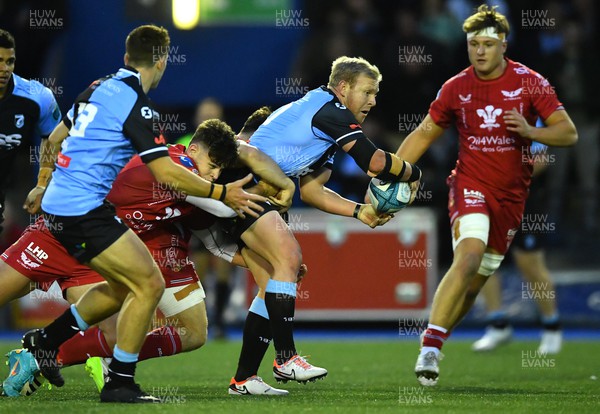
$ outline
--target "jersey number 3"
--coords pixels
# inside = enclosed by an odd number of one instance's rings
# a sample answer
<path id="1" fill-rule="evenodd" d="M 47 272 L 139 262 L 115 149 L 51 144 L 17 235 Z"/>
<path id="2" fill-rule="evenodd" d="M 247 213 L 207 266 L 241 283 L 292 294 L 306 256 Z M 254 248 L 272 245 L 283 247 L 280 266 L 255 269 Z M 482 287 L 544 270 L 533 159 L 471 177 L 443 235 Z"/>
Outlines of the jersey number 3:
<path id="1" fill-rule="evenodd" d="M 84 137 L 85 130 L 88 126 L 94 119 L 97 113 L 98 109 L 96 106 L 90 103 L 80 102 L 78 108 L 78 113 L 77 117 L 74 121 L 69 133 L 72 136 Z"/>

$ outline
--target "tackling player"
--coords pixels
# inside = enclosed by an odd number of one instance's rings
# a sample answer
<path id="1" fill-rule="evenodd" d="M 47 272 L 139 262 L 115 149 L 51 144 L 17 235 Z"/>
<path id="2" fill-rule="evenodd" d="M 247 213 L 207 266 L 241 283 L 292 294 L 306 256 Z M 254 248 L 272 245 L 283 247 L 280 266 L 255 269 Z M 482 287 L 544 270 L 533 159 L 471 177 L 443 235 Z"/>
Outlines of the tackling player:
<path id="1" fill-rule="evenodd" d="M 422 385 L 434 385 L 438 382 L 440 349 L 452 330 L 471 307 L 479 291 L 488 278 L 500 265 L 520 224 L 531 178 L 532 167 L 528 161 L 531 143 L 537 141 L 550 146 L 568 146 L 577 143 L 577 130 L 547 80 L 529 68 L 505 57 L 509 27 L 506 17 L 484 4 L 476 12 L 465 20 L 463 29 L 466 33 L 468 54 L 471 65 L 443 85 L 424 120 L 406 139 L 396 154 L 410 162 L 416 162 L 429 147 L 453 123 L 459 131 L 459 152 L 457 164 L 447 181 L 450 188 L 448 205 L 452 229 L 454 256 L 452 264 L 438 287 L 433 301 L 429 322 L 415 368 L 417 379 Z M 543 119 L 545 127 L 537 128 L 534 123 L 539 116 Z"/>

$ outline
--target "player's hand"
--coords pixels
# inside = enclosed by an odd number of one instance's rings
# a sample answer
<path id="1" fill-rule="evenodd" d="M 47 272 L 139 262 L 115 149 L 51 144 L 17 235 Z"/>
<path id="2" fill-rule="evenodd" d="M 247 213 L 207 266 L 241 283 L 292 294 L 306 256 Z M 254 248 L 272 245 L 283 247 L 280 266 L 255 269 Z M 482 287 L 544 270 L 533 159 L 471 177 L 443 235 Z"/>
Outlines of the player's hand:
<path id="1" fill-rule="evenodd" d="M 521 137 L 530 139 L 532 130 L 534 127 L 531 126 L 523 116 L 523 115 L 518 112 L 516 108 L 514 108 L 511 110 L 505 111 L 504 116 L 504 120 L 507 126 L 507 130 L 513 132 L 518 133 Z"/>
<path id="2" fill-rule="evenodd" d="M 268 200 L 278 208 L 278 212 L 283 213 L 287 211 L 291 207 L 294 193 L 295 192 L 295 188 L 291 189 L 281 189 L 276 195 L 268 197 Z"/>
<path id="3" fill-rule="evenodd" d="M 226 184 L 226 193 L 224 203 L 235 211 L 240 217 L 245 218 L 245 214 L 248 214 L 254 217 L 259 217 L 259 213 L 265 209 L 256 202 L 264 202 L 268 199 L 264 197 L 256 194 L 247 193 L 242 187 L 252 179 L 252 174 L 248 174 L 247 176 L 239 180 Z"/>
<path id="4" fill-rule="evenodd" d="M 371 204 L 362 204 L 359 211 L 358 215 L 358 219 L 372 228 L 383 225 L 393 218 L 392 214 L 381 213 L 377 212 Z"/>
<path id="5" fill-rule="evenodd" d="M 306 264 L 302 263 L 300 266 L 299 272 L 298 272 L 296 284 L 300 284 L 307 273 L 308 270 Z"/>
<path id="6" fill-rule="evenodd" d="M 411 205 L 414 201 L 416 197 L 420 187 L 420 180 L 415 181 L 410 183 L 411 195 L 408 205 Z"/>
<path id="7" fill-rule="evenodd" d="M 37 186 L 31 190 L 28 195 L 24 203 L 23 207 L 28 213 L 32 214 L 36 214 L 41 212 L 41 200 L 43 195 L 45 191 L 45 187 Z"/>

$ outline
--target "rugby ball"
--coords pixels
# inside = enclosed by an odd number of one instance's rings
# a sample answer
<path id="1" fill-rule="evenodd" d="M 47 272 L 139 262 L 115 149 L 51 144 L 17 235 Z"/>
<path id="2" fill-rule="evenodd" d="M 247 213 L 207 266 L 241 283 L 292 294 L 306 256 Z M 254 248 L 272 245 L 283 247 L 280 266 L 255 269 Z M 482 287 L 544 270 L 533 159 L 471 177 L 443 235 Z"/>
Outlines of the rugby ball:
<path id="1" fill-rule="evenodd" d="M 385 182 L 374 177 L 370 182 L 368 188 L 368 193 L 371 203 L 376 210 L 381 213 L 394 213 L 406 207 L 411 201 L 411 191 L 410 184 L 406 182 Z"/>

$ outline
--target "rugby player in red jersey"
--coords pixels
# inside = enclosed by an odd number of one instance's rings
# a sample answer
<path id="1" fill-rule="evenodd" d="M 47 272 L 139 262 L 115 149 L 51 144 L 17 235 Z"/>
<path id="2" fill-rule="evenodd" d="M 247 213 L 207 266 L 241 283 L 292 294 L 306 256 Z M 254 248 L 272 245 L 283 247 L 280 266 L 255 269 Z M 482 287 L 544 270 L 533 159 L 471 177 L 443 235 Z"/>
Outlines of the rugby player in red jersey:
<path id="1" fill-rule="evenodd" d="M 425 332 L 415 368 L 417 379 L 423 385 L 436 385 L 439 373 L 440 349 L 452 330 L 472 306 L 479 291 L 488 278 L 500 265 L 520 224 L 531 178 L 532 166 L 528 161 L 531 143 L 535 141 L 551 146 L 573 146 L 578 138 L 575 126 L 557 98 L 553 87 L 539 74 L 527 67 L 505 57 L 509 24 L 504 16 L 485 4 L 464 21 L 470 66 L 446 82 L 442 87 L 422 123 L 406 139 L 397 151 L 397 155 L 408 162 L 415 163 L 444 130 L 454 124 L 459 134 L 459 151 L 457 164 L 447 181 L 449 188 L 449 215 L 451 220 L 454 255 L 452 265 L 440 283 L 434 296 L 428 328 Z M 545 126 L 538 129 L 535 125 L 537 117 L 542 117 Z"/>

